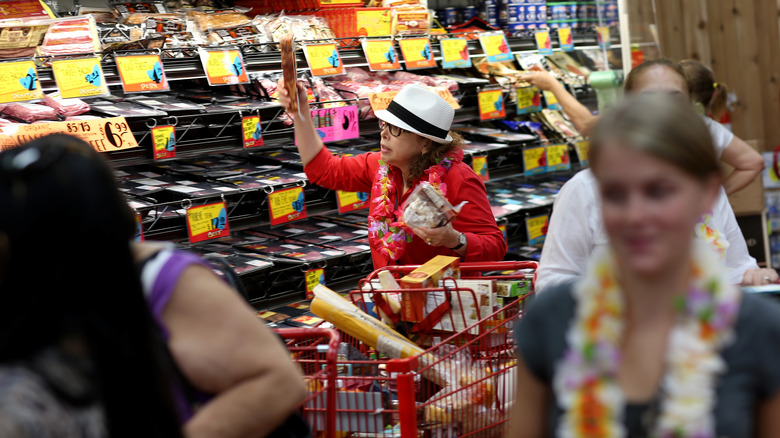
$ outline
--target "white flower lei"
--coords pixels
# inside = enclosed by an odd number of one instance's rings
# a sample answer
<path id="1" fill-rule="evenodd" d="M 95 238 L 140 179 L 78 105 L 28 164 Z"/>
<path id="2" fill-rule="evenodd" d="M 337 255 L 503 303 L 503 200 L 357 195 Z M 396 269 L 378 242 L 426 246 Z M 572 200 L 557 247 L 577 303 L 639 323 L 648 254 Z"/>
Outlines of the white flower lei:
<path id="1" fill-rule="evenodd" d="M 687 293 L 673 304 L 679 312 L 678 321 L 671 331 L 666 358 L 666 374 L 662 377 L 660 410 L 649 436 L 661 438 L 678 438 L 687 437 L 706 438 L 715 436 L 712 414 L 715 403 L 715 386 L 717 375 L 725 370 L 725 365 L 718 352 L 733 339 L 733 326 L 739 307 L 740 290 L 730 283 L 712 246 L 697 240 L 693 243 L 692 279 Z M 624 300 L 615 276 L 617 263 L 606 247 L 594 254 L 585 277 L 575 285 L 574 294 L 577 304 L 575 318 L 567 333 L 568 347 L 564 357 L 557 367 L 554 379 L 554 390 L 564 414 L 559 425 L 558 436 L 565 438 L 599 437 L 624 437 L 626 433 L 623 422 L 625 400 L 617 379 L 620 360 L 620 342 L 624 327 Z"/>

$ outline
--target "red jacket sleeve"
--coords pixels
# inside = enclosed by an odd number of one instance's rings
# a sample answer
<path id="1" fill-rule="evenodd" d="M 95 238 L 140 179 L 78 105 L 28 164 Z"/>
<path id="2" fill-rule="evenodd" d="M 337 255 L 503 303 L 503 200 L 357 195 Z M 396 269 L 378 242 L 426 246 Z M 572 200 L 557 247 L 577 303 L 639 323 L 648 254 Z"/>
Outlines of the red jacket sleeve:
<path id="1" fill-rule="evenodd" d="M 307 178 L 313 183 L 331 190 L 342 190 L 352 192 L 370 192 L 378 170 L 378 153 L 369 153 L 351 157 L 337 157 L 331 154 L 327 148 L 323 147 L 319 153 L 304 168 Z"/>
<path id="2" fill-rule="evenodd" d="M 468 201 L 452 224 L 454 229 L 465 234 L 468 242 L 464 261 L 502 261 L 508 249 L 502 232 L 498 227 L 491 209 L 484 184 L 468 165 L 461 162 L 453 166 L 445 179 L 447 186 L 447 197 L 453 206 L 463 201 Z"/>

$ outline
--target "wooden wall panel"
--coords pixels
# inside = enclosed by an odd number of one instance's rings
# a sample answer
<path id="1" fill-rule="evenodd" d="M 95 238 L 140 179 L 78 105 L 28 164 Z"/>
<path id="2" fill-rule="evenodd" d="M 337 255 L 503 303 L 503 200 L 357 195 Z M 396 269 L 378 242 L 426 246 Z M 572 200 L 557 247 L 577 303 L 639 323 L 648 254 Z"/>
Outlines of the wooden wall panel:
<path id="1" fill-rule="evenodd" d="M 655 17 L 663 56 L 675 60 L 690 58 L 696 59 L 712 67 L 717 81 L 727 84 L 737 98 L 731 114 L 734 132 L 741 138 L 761 140 L 765 148 L 772 149 L 780 143 L 780 0 L 650 0 L 629 0 L 629 14 L 639 13 L 640 18 L 632 17 L 632 22 L 650 19 L 647 4 L 655 4 Z"/>

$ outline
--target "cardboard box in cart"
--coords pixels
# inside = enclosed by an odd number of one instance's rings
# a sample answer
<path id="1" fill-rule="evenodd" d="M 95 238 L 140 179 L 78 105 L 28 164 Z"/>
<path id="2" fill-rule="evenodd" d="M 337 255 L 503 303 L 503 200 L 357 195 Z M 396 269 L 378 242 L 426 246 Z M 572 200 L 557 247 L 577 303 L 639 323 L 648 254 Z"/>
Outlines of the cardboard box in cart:
<path id="1" fill-rule="evenodd" d="M 420 289 L 424 288 L 437 287 L 440 280 L 447 277 L 460 278 L 459 263 L 459 257 L 436 256 L 404 277 L 400 281 L 400 285 L 402 289 Z M 427 294 L 418 292 L 413 293 L 403 293 L 401 299 L 401 319 L 405 321 L 414 322 L 422 321 L 425 315 L 425 308 L 427 300 Z"/>

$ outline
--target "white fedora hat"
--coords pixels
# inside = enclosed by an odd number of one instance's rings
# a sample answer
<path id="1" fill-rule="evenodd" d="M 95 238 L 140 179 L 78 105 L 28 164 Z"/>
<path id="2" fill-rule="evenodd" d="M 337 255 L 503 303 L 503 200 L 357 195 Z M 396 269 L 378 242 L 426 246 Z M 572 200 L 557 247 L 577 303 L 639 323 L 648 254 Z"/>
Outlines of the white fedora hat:
<path id="1" fill-rule="evenodd" d="M 379 110 L 374 113 L 380 120 L 417 134 L 438 143 L 449 143 L 453 140 L 449 133 L 454 115 L 454 109 L 440 96 L 421 86 L 411 84 L 404 87 L 393 99 L 386 110 Z"/>

